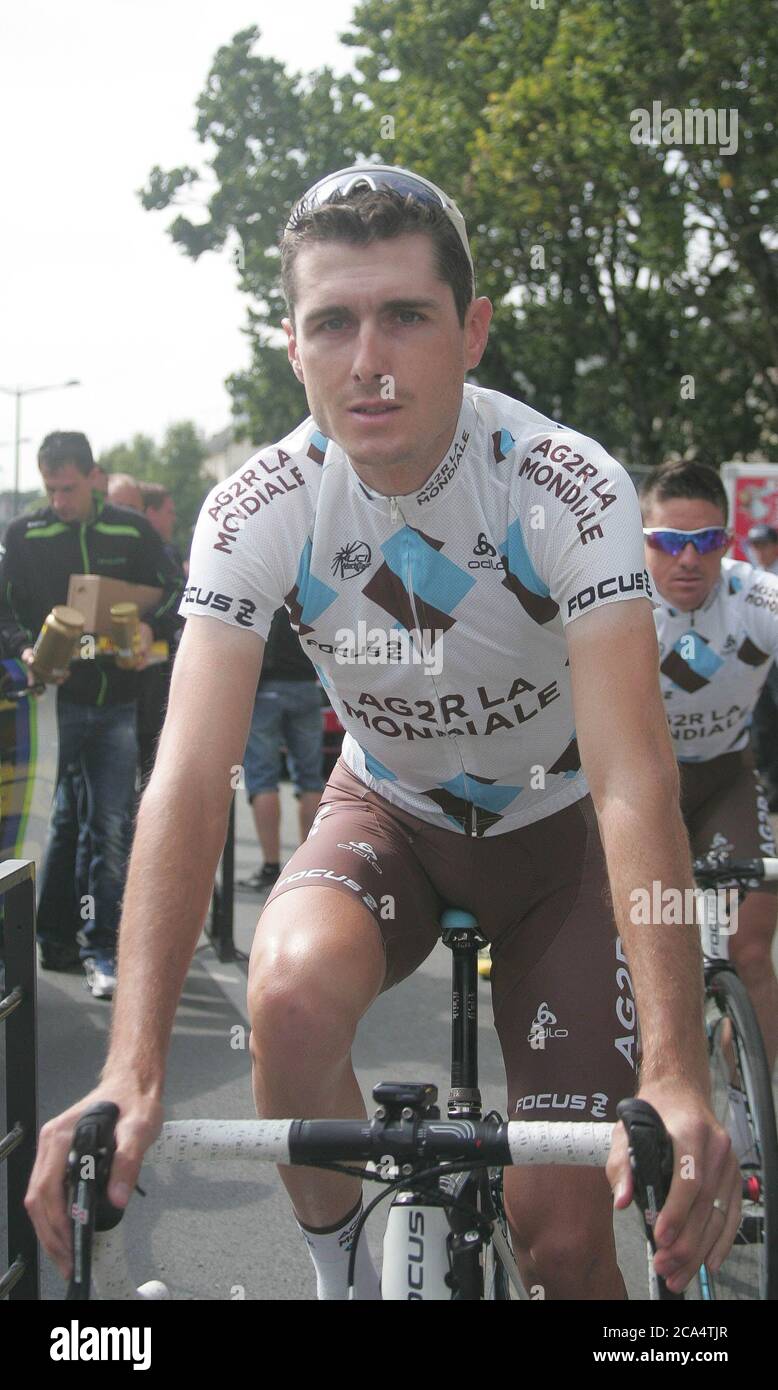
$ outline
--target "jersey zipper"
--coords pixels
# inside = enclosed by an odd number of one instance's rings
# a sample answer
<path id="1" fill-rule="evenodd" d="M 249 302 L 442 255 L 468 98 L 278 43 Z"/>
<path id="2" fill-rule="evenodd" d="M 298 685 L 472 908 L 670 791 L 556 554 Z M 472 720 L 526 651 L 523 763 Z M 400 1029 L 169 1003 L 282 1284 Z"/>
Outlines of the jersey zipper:
<path id="1" fill-rule="evenodd" d="M 411 550 L 410 543 L 406 535 L 405 542 L 405 559 L 406 581 L 410 604 L 415 622 L 420 646 L 423 653 L 423 642 L 422 631 L 414 598 Z M 476 809 L 473 803 L 467 802 L 465 833 L 474 838 L 477 834 Z M 443 716 L 441 700 L 435 681 L 434 675 L 427 673 L 436 697 L 440 726 L 445 732 L 446 726 Z M 390 513 L 393 524 L 401 515 L 404 525 L 409 525 L 399 507 L 399 500 L 395 497 L 390 497 Z M 456 755 L 463 774 L 465 789 L 467 786 L 467 774 L 459 748 L 457 739 Z"/>

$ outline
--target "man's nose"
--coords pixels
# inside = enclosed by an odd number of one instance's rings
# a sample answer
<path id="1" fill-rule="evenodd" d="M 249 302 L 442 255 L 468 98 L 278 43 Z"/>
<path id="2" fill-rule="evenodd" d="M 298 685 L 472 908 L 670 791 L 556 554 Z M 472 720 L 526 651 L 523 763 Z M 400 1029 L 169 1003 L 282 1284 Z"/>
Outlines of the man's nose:
<path id="1" fill-rule="evenodd" d="M 693 543 L 689 540 L 680 553 L 679 558 L 684 564 L 696 564 L 697 560 L 697 550 Z"/>
<path id="2" fill-rule="evenodd" d="M 375 325 L 363 322 L 357 336 L 352 371 L 355 378 L 365 383 L 386 374 L 387 365 L 385 355 L 385 348 L 380 331 Z"/>

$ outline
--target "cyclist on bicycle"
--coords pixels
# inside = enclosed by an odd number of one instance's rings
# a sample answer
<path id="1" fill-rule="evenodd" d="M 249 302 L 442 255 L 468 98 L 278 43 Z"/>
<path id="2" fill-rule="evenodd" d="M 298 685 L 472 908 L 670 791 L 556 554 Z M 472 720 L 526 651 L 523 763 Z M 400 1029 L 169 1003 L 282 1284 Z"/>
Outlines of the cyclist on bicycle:
<path id="1" fill-rule="evenodd" d="M 648 476 L 641 489 L 647 561 L 659 603 L 654 613 L 660 648 L 660 680 L 680 770 L 682 811 L 695 857 L 727 855 L 743 859 L 777 854 L 767 803 L 749 743 L 749 728 L 755 706 L 778 651 L 778 576 L 724 556 L 731 538 L 727 528 L 728 500 L 718 472 L 704 464 L 689 462 L 666 465 Z M 770 955 L 776 923 L 776 884 L 762 882 L 748 894 L 738 913 L 737 928 L 729 939 L 730 956 L 748 990 L 760 1024 L 771 1069 L 778 1050 L 778 986 Z"/>
<path id="2" fill-rule="evenodd" d="M 312 417 L 212 490 L 199 517 L 183 611 L 187 617 L 155 769 L 142 804 L 127 889 L 111 1047 L 100 1083 L 90 1095 L 44 1127 L 27 1203 L 42 1241 L 64 1272 L 70 1261 L 61 1179 L 75 1118 L 97 1099 L 114 1099 L 121 1110 L 109 1197 L 124 1205 L 162 1118 L 164 1062 L 178 998 L 208 905 L 231 795 L 230 772 L 241 757 L 272 612 L 284 601 L 306 652 L 312 655 L 348 737 L 308 838 L 286 866 L 261 916 L 250 961 L 251 1055 L 256 1106 L 260 1116 L 360 1116 L 365 1109 L 349 1056 L 356 1025 L 378 993 L 412 972 L 434 948 L 441 908 L 451 903 L 474 912 L 493 950 L 493 999 L 513 1118 L 605 1119 L 636 1085 L 636 997 L 643 1037 L 639 1094 L 656 1105 L 675 1141 L 677 1174 L 658 1224 L 657 1270 L 679 1289 L 705 1258 L 718 1267 L 737 1230 L 740 1179 L 728 1137 L 710 1112 L 698 931 L 630 922 L 631 890 L 654 881 L 691 888 L 690 851 L 678 808 L 678 777 L 658 685 L 656 645 L 637 500 L 623 469 L 598 444 L 504 395 L 464 383 L 485 349 L 492 305 L 477 297 L 464 220 L 444 193 L 406 170 L 368 166 L 326 178 L 301 201 L 281 245 L 289 363 L 306 390 Z M 624 1298 L 612 1232 L 612 1195 L 601 1171 L 573 1168 L 505 1171 L 506 1204 L 524 1277 L 552 1298 Z M 315 1263 L 320 1298 L 345 1296 L 347 1247 L 361 1197 L 356 1177 L 289 1168 L 281 1171 Z M 630 1200 L 631 1180 L 623 1131 L 618 1127 L 607 1172 L 620 1208 Z M 360 1241 L 357 1296 L 378 1296 L 377 1276 Z"/>

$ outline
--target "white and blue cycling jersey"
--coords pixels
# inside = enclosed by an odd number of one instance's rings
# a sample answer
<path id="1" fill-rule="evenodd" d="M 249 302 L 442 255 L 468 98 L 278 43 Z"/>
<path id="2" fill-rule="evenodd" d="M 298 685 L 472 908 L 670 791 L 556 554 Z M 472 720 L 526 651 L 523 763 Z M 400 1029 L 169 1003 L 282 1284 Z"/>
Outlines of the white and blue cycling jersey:
<path id="1" fill-rule="evenodd" d="M 673 608 L 656 592 L 655 620 L 660 649 L 660 678 L 671 731 L 679 762 L 702 762 L 747 747 L 753 710 L 766 680 L 771 661 L 778 658 L 778 577 L 747 563 L 724 558 L 719 579 L 700 608 L 687 612 Z"/>
<path id="2" fill-rule="evenodd" d="M 651 597 L 637 497 L 629 477 L 598 443 L 501 394 L 468 384 L 450 450 L 418 491 L 392 498 L 376 494 L 361 481 L 341 448 L 308 419 L 279 443 L 263 450 L 211 491 L 202 509 L 193 541 L 189 582 L 179 611 L 185 616 L 207 615 L 267 637 L 273 612 L 283 603 L 346 731 L 342 757 L 358 778 L 389 801 L 433 824 L 471 835 L 502 834 L 560 810 L 588 793 L 576 742 L 565 627 L 582 614 L 618 601 Z"/>

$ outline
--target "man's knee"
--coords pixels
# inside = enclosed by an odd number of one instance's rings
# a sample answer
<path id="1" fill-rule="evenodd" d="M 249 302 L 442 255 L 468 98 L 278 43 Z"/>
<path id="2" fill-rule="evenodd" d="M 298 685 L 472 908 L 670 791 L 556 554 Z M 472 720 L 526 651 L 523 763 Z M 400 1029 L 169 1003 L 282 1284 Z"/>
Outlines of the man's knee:
<path id="1" fill-rule="evenodd" d="M 532 1265 L 539 1281 L 556 1279 L 561 1272 L 573 1270 L 579 1279 L 593 1273 L 603 1261 L 609 1262 L 613 1257 L 612 1201 L 606 1179 L 602 1173 L 588 1174 L 580 1181 L 567 1181 L 560 1176 L 557 1184 L 542 1181 L 538 1184 L 532 1183 L 532 1175 L 522 1174 L 518 1176 L 505 1170 L 505 1199 L 517 1256 Z"/>
<path id="2" fill-rule="evenodd" d="M 753 894 L 741 910 L 737 930 L 730 938 L 730 956 L 745 984 L 759 983 L 771 969 L 771 951 L 778 909 L 778 904 L 772 894 Z"/>
<path id="3" fill-rule="evenodd" d="M 251 955 L 248 989 L 248 1009 L 252 1030 L 252 1056 L 265 1055 L 269 1047 L 278 1055 L 282 1049 L 319 1049 L 329 1057 L 344 1056 L 350 1049 L 357 1024 L 381 988 L 384 973 L 383 950 L 378 929 L 364 905 L 351 902 L 333 889 L 299 889 L 282 895 L 267 908 L 260 921 Z"/>

